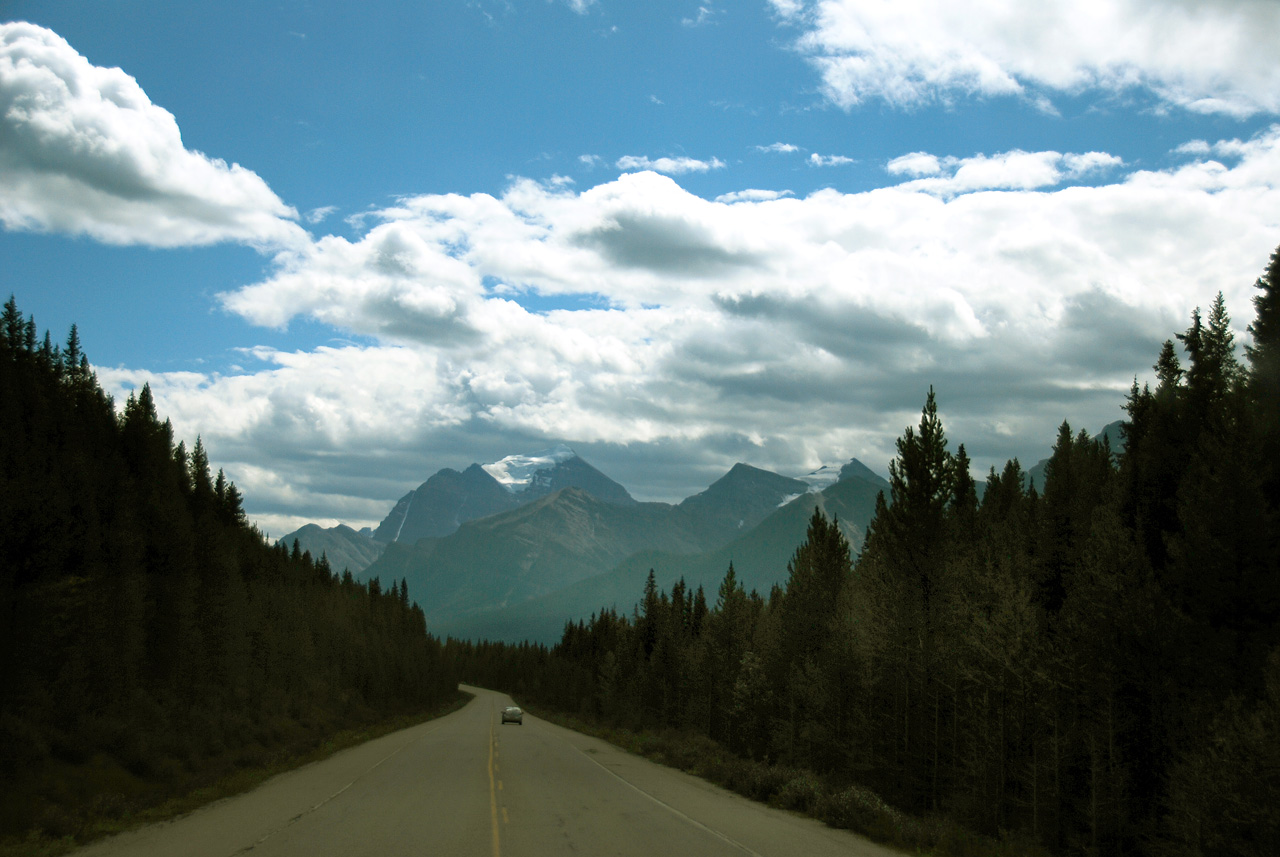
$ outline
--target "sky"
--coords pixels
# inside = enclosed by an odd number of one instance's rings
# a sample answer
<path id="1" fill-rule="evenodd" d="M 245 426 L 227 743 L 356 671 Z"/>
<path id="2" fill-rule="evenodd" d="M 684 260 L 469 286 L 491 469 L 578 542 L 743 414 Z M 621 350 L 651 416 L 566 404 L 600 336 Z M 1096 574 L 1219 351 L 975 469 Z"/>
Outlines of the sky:
<path id="1" fill-rule="evenodd" d="M 437 0 L 410 2 L 0 1 L 0 286 L 58 342 L 74 323 L 100 382 L 120 404 L 145 383 L 188 447 L 198 438 L 244 494 L 247 514 L 267 533 L 281 535 L 305 523 L 377 525 L 397 499 L 436 471 L 567 444 L 642 500 L 676 501 L 702 490 L 739 460 L 792 476 L 855 457 L 882 474 L 933 388 L 952 449 L 963 443 L 979 478 L 1015 455 L 1027 466 L 1046 456 L 1062 421 L 1094 433 L 1118 418 L 1131 383 L 1149 381 L 1159 348 L 1222 291 L 1241 345 L 1253 316 L 1254 284 L 1280 240 L 1280 8 L 1273 0 L 919 0 L 910 4 L 873 0 Z"/>

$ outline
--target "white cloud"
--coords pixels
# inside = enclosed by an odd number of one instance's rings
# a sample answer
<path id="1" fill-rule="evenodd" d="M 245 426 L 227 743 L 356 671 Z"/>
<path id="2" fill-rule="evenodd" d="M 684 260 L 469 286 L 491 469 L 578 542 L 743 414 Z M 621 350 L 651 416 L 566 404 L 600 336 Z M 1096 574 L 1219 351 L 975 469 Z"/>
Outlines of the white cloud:
<path id="1" fill-rule="evenodd" d="M 825 156 L 817 153 L 812 153 L 807 161 L 814 167 L 841 166 L 856 163 L 855 159 L 846 156 L 836 155 L 829 155 Z"/>
<path id="2" fill-rule="evenodd" d="M 932 154 L 924 152 L 915 152 L 906 155 L 900 156 L 890 161 L 887 166 L 887 171 L 894 175 L 908 174 L 915 177 L 935 175 L 939 174 L 942 169 L 941 163 L 938 157 Z"/>
<path id="3" fill-rule="evenodd" d="M 1032 4 L 997 0 L 957 3 L 945 0 L 893 3 L 876 0 L 771 0 L 779 17 L 803 30 L 798 45 L 820 72 L 827 97 L 845 109 L 873 98 L 904 108 L 965 95 L 1024 97 L 1041 109 L 1052 109 L 1041 90 L 1057 93 L 1147 91 L 1165 104 L 1196 112 L 1241 116 L 1280 112 L 1280 57 L 1274 50 L 1275 33 L 1280 32 L 1280 4 L 1265 0 L 1093 0 L 1041 0 Z"/>
<path id="4" fill-rule="evenodd" d="M 793 144 L 778 142 L 774 143 L 766 146 L 759 145 L 755 147 L 759 152 L 778 153 L 782 153 L 786 154 L 799 152 L 801 148 Z"/>
<path id="5" fill-rule="evenodd" d="M 322 222 L 337 210 L 337 206 L 330 205 L 315 208 L 307 212 L 305 220 L 309 223 L 316 224 Z"/>
<path id="6" fill-rule="evenodd" d="M 1206 155 L 1212 151 L 1212 148 L 1208 142 L 1204 140 L 1191 140 L 1176 147 L 1173 151 L 1179 154 Z"/>
<path id="7" fill-rule="evenodd" d="M 1079 178 L 1091 174 L 1106 171 L 1123 165 L 1123 160 L 1117 156 L 1096 151 L 1080 154 L 1065 154 L 1062 162 L 1066 170 L 1066 176 L 1073 178 Z"/>
<path id="8" fill-rule="evenodd" d="M 745 190 L 732 192 L 720 195 L 715 198 L 717 203 L 755 202 L 768 201 L 794 195 L 790 190 L 777 191 L 761 189 L 747 189 Z"/>
<path id="9" fill-rule="evenodd" d="M 250 170 L 185 148 L 174 116 L 151 102 L 136 81 L 119 69 L 95 67 L 55 32 L 29 23 L 0 23 L 0 222 L 8 229 L 81 233 L 107 243 L 171 247 L 236 241 L 268 249 L 306 244 L 308 234 L 296 223 L 297 211 L 283 203 L 262 179 Z"/>
<path id="10" fill-rule="evenodd" d="M 586 190 L 517 179 L 502 195 L 423 195 L 369 215 L 374 226 L 357 240 L 329 236 L 280 263 L 271 277 L 223 296 L 225 307 L 257 325 L 282 325 L 302 316 L 371 338 L 369 344 L 294 353 L 256 351 L 257 367 L 237 376 L 153 375 L 99 368 L 99 376 L 113 391 L 148 380 L 183 438 L 201 433 L 221 466 L 266 514 L 374 522 L 399 495 L 435 470 L 565 441 L 642 497 L 674 500 L 701 489 L 737 459 L 789 473 L 849 455 L 883 468 L 904 426 L 914 423 L 929 385 L 936 387 L 950 438 L 965 445 L 981 470 L 1014 455 L 1031 462 L 1045 453 L 1061 420 L 1092 430 L 1122 416 L 1119 406 L 1135 374 L 1147 378 L 1161 341 L 1187 325 L 1190 310 L 1222 290 L 1241 330 L 1251 318 L 1252 285 L 1280 237 L 1280 132 L 1280 125 L 1253 139 L 1212 144 L 1237 153 L 1232 165 L 1200 160 L 1158 172 L 1127 169 L 1106 155 L 1017 152 L 987 157 L 915 152 L 899 164 L 902 183 L 858 194 L 824 190 L 801 199 L 753 190 L 705 201 L 654 172 L 629 173 Z M 524 293 L 583 307 L 531 312 L 513 300 Z M 1071 184 L 1072 173 L 1108 167 L 1104 183 Z"/>
<path id="11" fill-rule="evenodd" d="M 673 158 L 667 157 L 651 159 L 646 156 L 622 156 L 616 163 L 617 168 L 623 170 L 651 170 L 663 173 L 675 175 L 693 172 L 705 172 L 710 170 L 723 168 L 727 165 L 719 159 L 714 157 L 708 161 L 684 157 Z"/>
<path id="12" fill-rule="evenodd" d="M 1221 158 L 1235 159 L 1247 155 L 1256 143 L 1255 141 L 1243 141 L 1239 139 L 1232 139 L 1228 140 L 1221 140 L 1211 144 L 1203 140 L 1193 140 L 1178 146 L 1174 149 L 1174 153 L 1192 155 L 1199 157 L 1214 155 Z"/>
<path id="13" fill-rule="evenodd" d="M 565 0 L 566 4 L 576 13 L 585 15 L 591 6 L 595 4 L 598 0 Z"/>
<path id="14" fill-rule="evenodd" d="M 717 12 L 710 3 L 698 6 L 696 13 L 693 17 L 686 17 L 682 19 L 682 25 L 688 27 L 697 27 L 713 22 Z"/>
<path id="15" fill-rule="evenodd" d="M 941 159 L 928 153 L 916 152 L 893 159 L 885 166 L 889 174 L 913 176 L 914 180 L 902 186 L 930 193 L 946 196 L 982 190 L 1029 190 L 1054 186 L 1066 181 L 1078 179 L 1122 166 L 1123 160 L 1109 153 L 1093 152 L 1086 153 L 1030 152 L 1015 150 L 990 156 L 978 155 L 967 158 L 946 157 Z"/>

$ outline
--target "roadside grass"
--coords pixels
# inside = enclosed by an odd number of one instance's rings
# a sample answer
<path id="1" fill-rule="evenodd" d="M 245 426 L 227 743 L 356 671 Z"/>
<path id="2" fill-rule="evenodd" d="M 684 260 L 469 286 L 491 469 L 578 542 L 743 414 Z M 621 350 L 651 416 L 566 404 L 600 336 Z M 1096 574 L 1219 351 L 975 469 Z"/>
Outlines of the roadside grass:
<path id="1" fill-rule="evenodd" d="M 453 700 L 428 711 L 397 716 L 322 735 L 302 735 L 280 747 L 269 749 L 259 744 L 242 749 L 216 766 L 175 778 L 143 780 L 101 753 L 80 764 L 50 763 L 40 774 L 14 786 L 27 792 L 26 798 L 38 820 L 25 836 L 0 838 L 0 857 L 58 857 L 91 842 L 126 830 L 183 816 L 207 804 L 250 791 L 275 776 L 327 758 L 340 751 L 408 727 L 453 713 L 474 697 L 461 689 Z M 17 804 L 22 798 L 11 795 L 4 800 Z"/>
<path id="2" fill-rule="evenodd" d="M 676 730 L 636 731 L 585 720 L 554 711 L 535 709 L 537 715 L 555 724 L 602 739 L 629 752 L 697 776 L 753 800 L 820 820 L 833 828 L 848 829 L 878 843 L 910 853 L 940 857 L 1048 857 L 1048 851 L 1021 835 L 1007 834 L 998 839 L 971 831 L 944 815 L 912 816 L 888 804 L 863 785 L 832 783 L 810 771 L 741 758 L 705 736 Z"/>

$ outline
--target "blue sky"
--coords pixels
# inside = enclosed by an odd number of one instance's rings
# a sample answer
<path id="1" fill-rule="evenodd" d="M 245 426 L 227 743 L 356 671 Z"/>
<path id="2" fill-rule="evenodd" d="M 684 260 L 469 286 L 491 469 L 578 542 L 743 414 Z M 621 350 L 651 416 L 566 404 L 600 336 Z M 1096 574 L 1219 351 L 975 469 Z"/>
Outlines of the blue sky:
<path id="1" fill-rule="evenodd" d="M 273 534 L 309 521 L 371 524 L 432 471 L 567 443 L 643 499 L 677 500 L 701 489 L 739 459 L 792 475 L 855 456 L 882 472 L 932 384 L 953 445 L 963 442 L 978 468 L 1043 457 L 1061 420 L 1095 431 L 1116 418 L 1132 378 L 1147 379 L 1160 343 L 1223 290 L 1242 337 L 1252 316 L 1252 284 L 1280 240 L 1280 5 L 1264 0 L 887 3 L 871 0 L 625 3 L 614 0 L 470 0 L 189 4 L 127 1 L 0 4 L 0 284 L 59 339 L 74 321 L 102 383 L 119 397 L 147 382 L 184 439 L 200 436 L 245 495 L 249 514 Z"/>

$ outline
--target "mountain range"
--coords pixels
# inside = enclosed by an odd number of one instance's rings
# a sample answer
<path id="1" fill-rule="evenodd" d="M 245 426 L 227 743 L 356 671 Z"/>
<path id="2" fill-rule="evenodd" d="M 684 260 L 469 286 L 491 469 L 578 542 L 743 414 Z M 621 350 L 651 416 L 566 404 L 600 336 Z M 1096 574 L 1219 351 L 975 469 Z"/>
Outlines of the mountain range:
<path id="1" fill-rule="evenodd" d="M 312 523 L 280 539 L 317 555 L 326 554 L 333 569 L 350 569 L 359 580 L 407 581 L 411 598 L 423 608 L 433 633 L 487 639 L 555 641 L 566 623 L 606 608 L 631 609 L 651 568 L 664 588 L 683 577 L 692 588 L 702 585 L 711 599 L 731 560 L 744 584 L 765 594 L 774 583 L 785 581 L 787 561 L 802 540 L 814 506 L 838 517 L 852 545 L 860 545 L 874 509 L 875 496 L 889 484 L 856 459 L 794 479 L 739 462 L 707 489 L 676 504 L 640 502 L 565 445 L 533 455 L 510 456 L 492 464 L 473 464 L 464 470 L 442 469 L 400 499 L 375 530 L 358 531 L 342 526 L 324 529 Z"/>
<path id="2" fill-rule="evenodd" d="M 887 481 L 856 459 L 794 478 L 739 463 L 703 491 L 675 504 L 636 501 L 626 490 L 563 444 L 533 455 L 513 455 L 489 464 L 472 464 L 464 470 L 442 469 L 402 497 L 374 531 L 308 525 L 280 540 L 327 557 L 334 570 L 349 569 L 359 580 L 407 581 L 411 598 L 422 607 L 433 632 L 442 636 L 551 642 L 559 638 L 566 621 L 584 619 L 604 608 L 630 611 L 640 596 L 650 569 L 663 589 L 682 579 L 692 589 L 702 586 L 711 601 L 731 561 L 742 585 L 766 595 L 773 585 L 786 582 L 788 560 L 803 539 L 814 507 L 837 520 L 855 552 L 860 547 L 874 513 L 876 494 L 890 490 Z M 1118 452 L 1124 445 L 1118 422 L 1100 432 Z M 1028 482 L 1042 489 L 1046 458 L 1028 470 Z"/>

